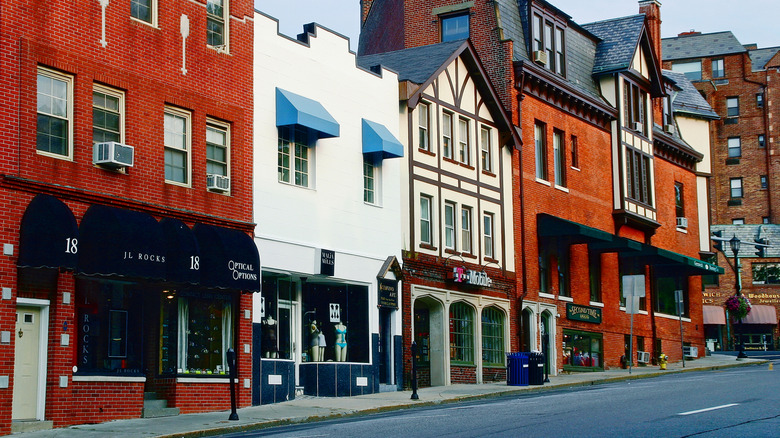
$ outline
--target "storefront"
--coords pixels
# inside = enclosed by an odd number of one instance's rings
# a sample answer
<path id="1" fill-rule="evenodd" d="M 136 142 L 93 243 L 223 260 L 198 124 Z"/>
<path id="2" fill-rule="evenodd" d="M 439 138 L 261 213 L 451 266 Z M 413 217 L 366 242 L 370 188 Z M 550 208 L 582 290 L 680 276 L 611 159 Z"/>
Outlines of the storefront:
<path id="1" fill-rule="evenodd" d="M 746 350 L 774 350 L 776 343 L 774 333 L 778 323 L 778 319 L 776 307 L 772 305 L 762 305 L 754 304 L 747 316 L 738 322 L 732 320 L 732 326 L 734 331 L 736 346 L 740 342 L 743 344 Z"/>
<path id="2" fill-rule="evenodd" d="M 40 374 L 58 380 L 59 388 L 34 400 L 37 407 L 68 409 L 76 418 L 99 406 L 98 414 L 90 413 L 94 421 L 141 416 L 144 411 L 144 393 L 152 393 L 182 413 L 230 408 L 228 350 L 236 350 L 239 375 L 248 383 L 249 371 L 241 372 L 241 362 L 249 363 L 249 313 L 249 297 L 241 293 L 260 290 L 259 255 L 250 237 L 242 231 L 197 222 L 192 229 L 182 221 L 167 216 L 159 221 L 147 213 L 96 204 L 87 207 L 78 226 L 70 209 L 60 199 L 40 194 L 29 203 L 21 225 L 18 265 L 19 312 L 22 317 L 17 331 L 32 330 L 37 320 L 38 340 L 50 345 L 47 363 Z M 118 394 L 119 403 L 99 399 L 86 402 L 93 393 Z M 47 314 L 49 322 L 35 316 Z M 19 343 L 20 348 L 36 348 Z"/>

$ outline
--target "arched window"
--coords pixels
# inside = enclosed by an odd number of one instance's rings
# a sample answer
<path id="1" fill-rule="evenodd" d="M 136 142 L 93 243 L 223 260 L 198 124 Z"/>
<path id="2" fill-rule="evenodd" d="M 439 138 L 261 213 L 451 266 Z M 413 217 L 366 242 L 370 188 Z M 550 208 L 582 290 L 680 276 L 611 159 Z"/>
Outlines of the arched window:
<path id="1" fill-rule="evenodd" d="M 451 362 L 474 364 L 474 313 L 472 308 L 464 303 L 455 303 L 450 308 L 450 358 Z"/>
<path id="2" fill-rule="evenodd" d="M 494 307 L 487 307 L 482 312 L 482 349 L 483 363 L 487 365 L 494 365 L 503 366 L 505 362 L 504 333 L 504 315 L 500 310 Z"/>

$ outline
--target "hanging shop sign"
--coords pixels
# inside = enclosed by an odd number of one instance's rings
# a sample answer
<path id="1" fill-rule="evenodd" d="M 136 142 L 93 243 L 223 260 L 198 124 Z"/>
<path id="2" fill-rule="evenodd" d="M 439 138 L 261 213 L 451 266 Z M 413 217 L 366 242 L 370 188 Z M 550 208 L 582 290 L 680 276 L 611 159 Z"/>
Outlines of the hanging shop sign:
<path id="1" fill-rule="evenodd" d="M 492 279 L 483 271 L 478 271 L 467 269 L 463 267 L 454 267 L 452 273 L 452 280 L 457 283 L 467 284 L 476 286 L 489 287 L 492 285 Z"/>
<path id="2" fill-rule="evenodd" d="M 378 281 L 378 307 L 398 309 L 398 281 L 394 280 L 380 278 Z"/>
<path id="3" fill-rule="evenodd" d="M 326 276 L 333 276 L 335 272 L 335 251 L 331 250 L 323 249 L 317 249 L 317 258 L 315 262 L 315 273 Z"/>
<path id="4" fill-rule="evenodd" d="M 579 305 L 571 303 L 567 303 L 566 307 L 567 315 L 567 319 L 598 324 L 602 322 L 602 309 L 594 307 Z"/>

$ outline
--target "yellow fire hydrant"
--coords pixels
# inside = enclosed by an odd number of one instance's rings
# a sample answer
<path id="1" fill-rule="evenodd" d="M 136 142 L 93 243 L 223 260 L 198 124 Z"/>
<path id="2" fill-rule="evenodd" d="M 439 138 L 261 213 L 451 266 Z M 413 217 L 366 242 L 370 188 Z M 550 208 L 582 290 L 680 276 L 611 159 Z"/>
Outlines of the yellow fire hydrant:
<path id="1" fill-rule="evenodd" d="M 660 370 L 666 370 L 668 360 L 668 356 L 662 353 L 662 354 L 659 355 L 659 362 Z"/>

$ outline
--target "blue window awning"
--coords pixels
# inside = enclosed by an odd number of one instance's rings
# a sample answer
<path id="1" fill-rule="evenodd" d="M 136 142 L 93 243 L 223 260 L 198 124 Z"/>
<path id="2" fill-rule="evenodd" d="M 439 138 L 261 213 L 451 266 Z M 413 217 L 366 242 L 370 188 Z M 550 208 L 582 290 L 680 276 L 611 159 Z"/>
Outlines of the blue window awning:
<path id="1" fill-rule="evenodd" d="M 338 123 L 319 102 L 276 87 L 276 126 L 293 126 L 297 125 L 305 127 L 317 132 L 319 138 L 323 138 L 338 137 L 340 133 L 340 127 Z"/>
<path id="2" fill-rule="evenodd" d="M 75 269 L 77 263 L 78 241 L 79 236 L 77 223 L 70 209 L 60 200 L 52 196 L 44 194 L 38 194 L 28 205 L 22 218 L 20 231 L 19 254 L 17 265 L 21 267 L 46 268 L 60 268 Z"/>
<path id="3" fill-rule="evenodd" d="M 364 119 L 362 119 L 362 133 L 363 153 L 378 156 L 378 158 L 398 158 L 403 157 L 404 147 L 384 125 Z"/>

